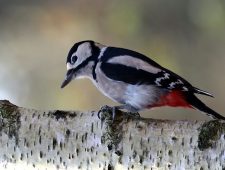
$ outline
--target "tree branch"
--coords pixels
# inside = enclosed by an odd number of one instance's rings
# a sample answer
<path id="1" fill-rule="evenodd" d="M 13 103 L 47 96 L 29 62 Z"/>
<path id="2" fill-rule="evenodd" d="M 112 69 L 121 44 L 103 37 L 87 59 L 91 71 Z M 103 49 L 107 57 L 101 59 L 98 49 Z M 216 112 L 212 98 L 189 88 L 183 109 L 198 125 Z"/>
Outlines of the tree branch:
<path id="1" fill-rule="evenodd" d="M 7 101 L 0 101 L 0 168 L 13 168 L 20 169 L 20 165 L 23 169 L 56 169 L 124 169 L 152 169 L 156 168 L 169 169 L 221 169 L 225 168 L 225 123 L 217 120 L 209 121 L 176 121 L 145 119 L 135 119 L 121 112 L 116 114 L 115 120 L 112 121 L 111 113 L 106 110 L 102 112 L 100 121 L 96 112 L 52 111 L 42 111 L 18 107 Z"/>

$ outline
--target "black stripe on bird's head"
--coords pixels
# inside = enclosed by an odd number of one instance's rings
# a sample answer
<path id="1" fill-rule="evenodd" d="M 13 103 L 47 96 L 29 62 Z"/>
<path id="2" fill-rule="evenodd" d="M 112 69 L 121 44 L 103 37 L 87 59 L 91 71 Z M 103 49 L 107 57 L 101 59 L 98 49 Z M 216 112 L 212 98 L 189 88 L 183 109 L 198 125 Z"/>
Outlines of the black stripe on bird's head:
<path id="1" fill-rule="evenodd" d="M 70 83 L 72 79 L 76 78 L 78 76 L 87 76 L 84 74 L 87 74 L 88 75 L 90 71 L 88 70 L 91 70 L 87 68 L 87 66 L 91 60 L 92 61 L 96 62 L 98 56 L 100 52 L 100 51 L 99 47 L 96 46 L 94 41 L 90 40 L 86 40 L 88 41 L 82 41 L 74 44 L 73 46 L 70 50 L 68 54 L 66 62 L 67 70 L 66 78 L 65 79 L 61 86 L 61 88 L 65 87 L 66 85 Z M 92 70 L 91 73 L 92 75 Z M 82 68 L 82 72 L 81 70 Z"/>

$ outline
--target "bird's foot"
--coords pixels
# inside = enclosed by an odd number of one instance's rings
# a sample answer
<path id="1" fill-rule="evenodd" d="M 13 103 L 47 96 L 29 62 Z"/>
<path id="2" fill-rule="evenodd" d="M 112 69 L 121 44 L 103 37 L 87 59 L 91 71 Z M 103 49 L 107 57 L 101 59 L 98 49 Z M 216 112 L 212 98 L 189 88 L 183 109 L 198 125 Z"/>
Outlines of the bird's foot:
<path id="1" fill-rule="evenodd" d="M 101 114 L 106 112 L 112 114 L 112 120 L 114 121 L 117 112 L 121 112 L 120 108 L 121 109 L 125 109 L 121 107 L 123 106 L 117 106 L 111 107 L 106 105 L 102 107 L 101 108 L 98 112 L 98 118 L 101 119 L 102 119 L 102 118 Z M 135 118 L 139 118 L 141 117 L 139 113 L 135 111 L 133 112 L 122 112 L 128 116 L 134 117 Z"/>
<path id="2" fill-rule="evenodd" d="M 116 112 L 120 111 L 121 112 L 119 109 L 120 108 L 115 107 L 117 106 L 111 107 L 106 105 L 102 107 L 101 108 L 98 112 L 98 114 L 97 114 L 99 119 L 102 119 L 102 115 L 101 114 L 106 112 L 111 114 L 112 116 L 112 120 L 114 120 L 116 115 Z"/>
<path id="3" fill-rule="evenodd" d="M 102 117 L 102 113 L 108 112 L 106 113 L 112 113 L 113 112 L 113 108 L 109 106 L 105 105 L 104 106 L 103 105 L 99 111 L 98 110 L 98 114 L 97 114 L 99 119 L 103 118 Z"/>

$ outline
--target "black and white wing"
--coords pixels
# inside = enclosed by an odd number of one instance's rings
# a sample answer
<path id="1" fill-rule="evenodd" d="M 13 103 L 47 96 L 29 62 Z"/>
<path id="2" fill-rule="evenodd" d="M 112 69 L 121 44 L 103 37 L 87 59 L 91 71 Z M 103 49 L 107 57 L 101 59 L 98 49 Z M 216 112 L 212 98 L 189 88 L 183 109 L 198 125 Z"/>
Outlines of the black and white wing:
<path id="1" fill-rule="evenodd" d="M 184 79 L 176 74 L 164 68 L 149 58 L 141 54 L 134 51 L 129 50 L 120 48 L 108 47 L 105 51 L 100 60 L 101 60 L 102 64 L 101 65 L 101 69 L 108 78 L 118 81 L 121 81 L 132 85 L 139 84 L 150 84 L 158 86 L 158 87 L 170 90 L 175 90 L 190 91 L 196 93 L 204 94 L 210 96 L 212 95 L 194 87 Z"/>

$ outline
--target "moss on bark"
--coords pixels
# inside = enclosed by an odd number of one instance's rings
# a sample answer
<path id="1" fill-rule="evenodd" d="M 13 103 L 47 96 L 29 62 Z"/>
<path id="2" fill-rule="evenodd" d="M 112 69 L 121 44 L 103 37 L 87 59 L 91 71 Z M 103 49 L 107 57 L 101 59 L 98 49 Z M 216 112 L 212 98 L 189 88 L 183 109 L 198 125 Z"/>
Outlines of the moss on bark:
<path id="1" fill-rule="evenodd" d="M 215 143 L 220 138 L 223 133 L 225 133 L 225 123 L 218 120 L 211 120 L 213 121 L 206 122 L 201 126 L 198 140 L 198 146 L 200 150 L 203 150 L 213 146 Z"/>

